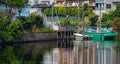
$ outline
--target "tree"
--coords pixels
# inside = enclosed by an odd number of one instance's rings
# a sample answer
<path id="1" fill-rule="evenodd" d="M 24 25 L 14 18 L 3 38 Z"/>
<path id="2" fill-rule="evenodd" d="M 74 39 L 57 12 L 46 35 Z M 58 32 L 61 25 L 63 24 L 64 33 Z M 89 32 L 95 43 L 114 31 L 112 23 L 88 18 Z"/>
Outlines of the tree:
<path id="1" fill-rule="evenodd" d="M 43 17 L 41 17 L 41 16 L 34 13 L 30 15 L 30 20 L 31 18 L 30 22 L 31 20 L 31 26 L 33 29 L 34 32 L 36 29 L 36 28 L 40 28 L 44 27 L 43 21 Z"/>
<path id="2" fill-rule="evenodd" d="M 15 1 L 16 3 L 14 4 L 17 4 L 16 7 L 18 9 L 19 15 L 19 19 L 21 15 L 20 15 L 22 11 L 22 9 L 23 11 L 26 6 L 27 6 L 28 0 L 19 0 Z"/>
<path id="3" fill-rule="evenodd" d="M 71 15 L 69 16 L 76 16 L 78 12 L 77 8 L 71 8 L 71 13 L 70 11 Z"/>
<path id="4" fill-rule="evenodd" d="M 22 17 L 18 20 L 21 20 L 22 26 L 24 29 L 25 30 L 31 30 L 31 21 L 29 15 L 28 17 L 24 16 L 20 16 Z"/>
<path id="5" fill-rule="evenodd" d="M 101 21 L 104 22 L 108 21 L 109 19 L 110 21 L 110 17 L 109 14 L 103 13 Z"/>
<path id="6" fill-rule="evenodd" d="M 109 27 L 113 26 L 112 25 L 113 13 L 115 11 L 111 10 L 110 10 L 108 14 L 107 13 L 103 13 L 102 16 L 102 20 L 101 18 L 102 24 L 103 25 Z"/>
<path id="7" fill-rule="evenodd" d="M 66 26 L 67 24 L 67 20 L 68 22 L 67 18 L 65 18 L 60 21 L 60 26 Z"/>
<path id="8" fill-rule="evenodd" d="M 0 4 L 5 6 L 5 8 L 4 8 L 6 13 L 10 14 L 11 17 L 14 13 L 19 12 L 19 17 L 21 12 L 24 8 L 26 3 L 27 5 L 28 1 L 29 0 L 11 0 L 13 1 L 9 0 L 0 0 Z"/>
<path id="9" fill-rule="evenodd" d="M 94 14 L 93 9 L 92 8 L 88 8 L 88 12 L 87 10 L 88 14 Z"/>
<path id="10" fill-rule="evenodd" d="M 67 15 L 71 16 L 73 14 L 72 11 L 71 9 L 73 8 L 67 8 L 66 7 L 66 12 L 67 10 L 66 15 Z M 71 13 L 72 13 L 72 14 L 71 14 Z"/>
<path id="11" fill-rule="evenodd" d="M 66 9 L 62 7 L 58 7 L 57 9 L 59 17 L 60 16 L 65 16 L 66 14 Z"/>
<path id="12" fill-rule="evenodd" d="M 87 3 L 84 3 L 83 8 L 84 11 L 88 10 L 89 7 Z"/>
<path id="13" fill-rule="evenodd" d="M 120 4 L 118 4 L 115 11 L 113 12 L 112 16 L 112 20 L 116 17 L 120 17 Z"/>
<path id="14" fill-rule="evenodd" d="M 14 41 L 14 40 L 19 38 L 24 34 L 23 30 L 21 26 L 22 25 L 20 21 L 18 20 L 11 22 L 9 22 L 9 16 L 4 15 L 6 16 L 2 15 L 0 15 L 0 23 L 1 21 L 0 26 L 0 42 Z"/>
<path id="15" fill-rule="evenodd" d="M 118 17 L 116 17 L 113 21 L 112 28 L 113 26 L 114 30 L 115 28 L 118 34 L 115 39 L 120 42 L 120 37 L 119 39 L 120 35 L 120 18 Z"/>
<path id="16" fill-rule="evenodd" d="M 87 3 L 86 2 L 83 6 L 83 12 L 81 13 L 84 13 L 84 16 L 88 16 L 88 9 L 89 7 Z"/>
<path id="17" fill-rule="evenodd" d="M 106 23 L 107 28 L 108 27 L 111 27 L 112 25 L 112 21 L 110 20 L 109 19 Z"/>
<path id="18" fill-rule="evenodd" d="M 91 26 L 96 26 L 96 22 L 98 21 L 98 16 L 96 15 L 91 14 L 88 16 L 91 23 Z"/>
<path id="19" fill-rule="evenodd" d="M 76 21 L 70 21 L 70 24 L 68 25 L 73 26 L 78 26 L 78 22 Z"/>

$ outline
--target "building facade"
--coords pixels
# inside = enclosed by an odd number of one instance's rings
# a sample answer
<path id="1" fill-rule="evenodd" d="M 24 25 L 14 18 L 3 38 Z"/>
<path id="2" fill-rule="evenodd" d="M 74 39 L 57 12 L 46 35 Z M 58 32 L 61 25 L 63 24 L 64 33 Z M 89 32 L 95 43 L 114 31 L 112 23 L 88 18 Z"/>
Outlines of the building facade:
<path id="1" fill-rule="evenodd" d="M 88 5 L 94 7 L 95 5 L 94 0 L 82 0 L 84 1 L 80 0 L 79 1 L 77 0 L 55 0 L 55 4 L 56 2 L 55 6 L 59 6 L 68 7 L 74 7 L 78 6 L 78 1 L 80 6 L 81 6 L 85 3 L 88 3 Z"/>
<path id="2" fill-rule="evenodd" d="M 110 9 L 111 10 L 115 10 L 118 3 L 120 3 L 120 0 L 95 0 L 95 13 L 100 16 L 100 13 L 101 13 L 102 16 L 102 13 L 108 13 Z M 101 11 L 102 12 L 100 12 L 100 11 Z"/>

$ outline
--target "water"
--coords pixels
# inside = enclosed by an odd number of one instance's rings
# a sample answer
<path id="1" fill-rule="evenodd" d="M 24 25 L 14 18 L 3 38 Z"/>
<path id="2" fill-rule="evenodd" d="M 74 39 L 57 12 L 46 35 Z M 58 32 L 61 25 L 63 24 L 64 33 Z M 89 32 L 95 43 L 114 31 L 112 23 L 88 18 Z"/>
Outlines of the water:
<path id="1" fill-rule="evenodd" d="M 44 56 L 44 64 L 83 64 L 83 61 L 84 63 L 85 64 L 119 64 L 120 60 L 119 62 L 120 58 L 120 54 L 116 51 L 115 46 L 115 41 L 105 41 L 104 43 L 96 42 L 98 43 L 94 42 L 88 41 L 83 43 L 85 43 L 84 46 L 85 46 L 84 49 L 84 53 L 83 50 L 82 46 L 83 46 L 82 42 L 74 41 L 74 46 L 71 50 L 71 48 L 54 48 L 50 53 L 46 53 Z M 84 60 L 83 59 L 83 54 L 84 56 Z"/>
<path id="2" fill-rule="evenodd" d="M 83 64 L 83 60 L 84 62 L 84 64 L 119 64 L 120 60 L 120 52 L 119 54 L 116 50 L 116 46 L 114 41 L 107 41 L 103 43 L 97 42 L 88 41 L 84 42 L 84 54 L 83 51 L 82 42 L 78 41 L 73 41 L 74 45 L 73 43 L 74 46 L 69 48 L 65 48 L 65 47 L 58 48 L 57 43 L 57 41 L 40 41 L 42 42 L 26 43 L 22 44 L 6 45 L 2 45 L 0 48 L 0 63 L 3 64 Z M 84 56 L 84 61 L 83 58 L 83 54 Z"/>

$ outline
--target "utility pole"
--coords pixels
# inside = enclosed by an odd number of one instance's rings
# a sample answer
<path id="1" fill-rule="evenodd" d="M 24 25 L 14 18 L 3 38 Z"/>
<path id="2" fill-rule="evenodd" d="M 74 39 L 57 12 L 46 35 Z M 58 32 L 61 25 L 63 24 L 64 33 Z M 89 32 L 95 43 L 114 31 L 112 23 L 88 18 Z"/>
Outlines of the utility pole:
<path id="1" fill-rule="evenodd" d="M 101 9 L 102 3 L 99 4 L 100 8 L 100 15 L 99 20 L 100 24 L 99 27 L 100 31 L 99 29 L 100 33 L 100 56 L 99 63 L 102 64 L 102 60 L 101 62 L 102 58 L 101 55 L 102 57 L 101 50 L 102 41 L 102 37 L 101 26 Z"/>
<path id="2" fill-rule="evenodd" d="M 78 34 L 80 32 L 79 29 L 80 29 L 79 25 L 80 19 L 80 1 L 78 0 Z"/>
<path id="3" fill-rule="evenodd" d="M 83 35 L 82 39 L 83 37 L 82 42 L 82 47 L 83 51 L 82 55 L 83 53 L 83 57 L 82 60 L 83 58 L 83 63 L 81 64 L 84 64 L 84 35 L 85 37 L 84 33 L 84 29 L 85 25 L 84 20 L 84 5 L 83 0 L 81 1 L 82 3 L 82 16 L 83 28 L 82 35 Z"/>
<path id="4" fill-rule="evenodd" d="M 78 34 L 80 32 L 79 29 L 80 29 L 79 25 L 80 19 L 80 3 L 79 5 L 80 1 L 78 0 Z M 77 64 L 80 64 L 80 60 L 79 57 L 80 59 L 79 50 L 79 46 L 78 47 L 77 46 L 78 50 L 77 56 L 78 54 L 77 60 Z"/>

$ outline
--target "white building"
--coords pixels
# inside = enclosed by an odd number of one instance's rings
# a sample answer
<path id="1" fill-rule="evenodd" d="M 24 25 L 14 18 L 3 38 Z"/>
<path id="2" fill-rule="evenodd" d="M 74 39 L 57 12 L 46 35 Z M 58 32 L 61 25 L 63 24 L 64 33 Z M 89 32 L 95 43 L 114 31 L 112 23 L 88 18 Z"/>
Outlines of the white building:
<path id="1" fill-rule="evenodd" d="M 51 4 L 55 1 L 53 0 L 29 0 L 29 4 L 31 5 L 38 4 Z"/>
<path id="2" fill-rule="evenodd" d="M 103 13 L 108 13 L 110 9 L 111 10 L 115 10 L 118 3 L 120 3 L 120 0 L 95 0 L 95 5 L 96 3 L 95 8 L 95 13 L 100 16 L 100 9 L 101 11 L 101 16 L 102 14 Z"/>
<path id="3" fill-rule="evenodd" d="M 31 13 L 35 13 L 35 12 L 41 15 L 42 13 L 41 12 L 42 8 L 40 7 L 44 7 L 51 6 L 54 1 L 55 0 L 29 0 L 29 4 L 31 8 L 30 9 L 30 15 Z"/>

